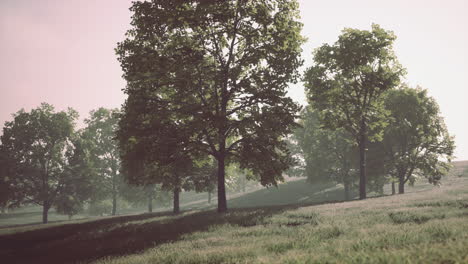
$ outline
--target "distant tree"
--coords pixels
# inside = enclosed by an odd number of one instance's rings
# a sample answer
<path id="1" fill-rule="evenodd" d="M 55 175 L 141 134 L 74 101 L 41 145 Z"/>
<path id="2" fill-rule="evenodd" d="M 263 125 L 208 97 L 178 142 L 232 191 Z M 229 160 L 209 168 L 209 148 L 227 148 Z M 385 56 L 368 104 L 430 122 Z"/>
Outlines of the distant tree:
<path id="1" fill-rule="evenodd" d="M 17 190 L 22 192 L 14 195 L 21 196 L 22 203 L 34 203 L 43 206 L 43 223 L 48 223 L 48 210 L 56 204 L 58 198 L 65 192 L 69 186 L 74 184 L 83 175 L 75 175 L 72 179 L 67 172 L 73 155 L 68 155 L 76 149 L 73 144 L 74 128 L 74 123 L 79 114 L 70 108 L 67 112 L 55 112 L 53 106 L 45 103 L 29 112 L 21 110 L 14 115 L 14 121 L 6 122 L 1 139 L 3 152 L 11 158 L 14 165 L 13 169 L 8 173 Z"/>
<path id="2" fill-rule="evenodd" d="M 90 112 L 89 118 L 85 119 L 86 126 L 83 132 L 83 138 L 87 141 L 87 145 L 90 150 L 93 164 L 98 170 L 100 177 L 95 180 L 96 187 L 99 187 L 95 196 L 94 203 L 101 199 L 109 197 L 112 199 L 112 209 L 111 214 L 115 216 L 117 209 L 117 204 L 119 193 L 119 189 L 123 182 L 120 172 L 120 156 L 117 142 L 115 139 L 119 119 L 118 115 L 119 111 L 116 109 L 110 109 L 100 108 Z"/>
<path id="3" fill-rule="evenodd" d="M 409 181 L 417 174 L 427 178 L 430 183 L 437 184 L 443 175 L 447 174 L 450 167 L 450 163 L 455 147 L 453 137 L 449 135 L 443 119 L 440 114 L 439 106 L 435 100 L 427 94 L 426 90 L 419 88 L 414 89 L 404 85 L 399 89 L 393 90 L 386 93 L 385 100 L 385 106 L 390 113 L 390 123 L 385 132 L 383 143 L 390 169 L 389 172 L 395 179 L 398 179 L 398 193 L 404 193 L 404 185 Z"/>
<path id="4" fill-rule="evenodd" d="M 368 190 L 373 191 L 381 195 L 385 194 L 384 193 L 384 188 L 385 184 L 393 182 L 391 177 L 389 175 L 390 164 L 388 164 L 387 159 L 384 148 L 382 142 L 370 142 L 368 145 L 367 156 L 367 160 Z"/>
<path id="5" fill-rule="evenodd" d="M 227 168 L 226 174 L 227 182 L 227 187 L 230 191 L 238 193 L 240 192 L 245 193 L 248 186 L 255 182 L 259 182 L 255 175 L 251 171 L 247 169 L 243 169 L 236 163 L 231 163 Z"/>
<path id="6" fill-rule="evenodd" d="M 345 200 L 351 199 L 351 190 L 355 184 L 357 165 L 357 150 L 353 143 L 352 139 L 347 132 L 342 129 L 332 130 L 322 128 L 318 111 L 314 110 L 309 106 L 301 112 L 301 121 L 300 119 L 301 128 L 296 129 L 294 136 L 305 164 L 305 170 L 304 174 L 310 183 L 319 182 L 331 182 L 342 183 L 344 187 Z"/>
<path id="7" fill-rule="evenodd" d="M 152 213 L 154 208 L 154 201 L 158 202 L 161 206 L 167 206 L 171 198 L 168 192 L 162 190 L 161 186 L 154 184 L 150 184 L 143 186 L 137 186 L 129 184 L 124 184 L 121 190 L 121 193 L 124 199 L 133 205 L 137 206 L 146 205 L 149 213 Z"/>
<path id="8" fill-rule="evenodd" d="M 208 203 L 211 204 L 212 196 L 216 189 L 217 177 L 217 164 L 216 160 L 211 158 L 207 159 L 198 161 L 197 165 L 194 171 L 194 182 L 195 188 L 194 188 L 196 192 L 208 192 Z"/>
<path id="9" fill-rule="evenodd" d="M 137 116 L 134 112 L 135 108 L 149 107 L 148 114 L 152 111 L 150 106 L 137 103 L 130 98 L 127 101 L 119 123 L 119 129 L 117 134 L 122 160 L 122 170 L 129 184 L 144 186 L 154 184 L 161 184 L 162 189 L 173 192 L 173 210 L 176 214 L 180 212 L 179 197 L 180 193 L 183 189 L 188 190 L 193 189 L 193 174 L 195 157 L 190 156 L 187 150 L 187 142 L 189 139 L 184 130 L 179 128 L 178 124 L 179 120 L 165 107 L 160 107 L 158 116 L 149 114 Z"/>
<path id="10" fill-rule="evenodd" d="M 305 39 L 300 35 L 301 27 L 297 1 L 270 0 L 260 1 L 235 0 L 223 1 L 199 1 L 154 0 L 133 3 L 132 29 L 127 32 L 127 39 L 118 44 L 117 51 L 127 84 L 125 91 L 128 96 L 126 111 L 132 110 L 135 119 L 151 123 L 149 116 L 165 115 L 167 108 L 180 130 L 188 127 L 190 143 L 185 149 L 190 152 L 202 152 L 215 158 L 218 163 L 218 211 L 224 213 L 227 209 L 225 182 L 226 165 L 235 160 L 243 168 L 250 168 L 263 185 L 275 185 L 291 162 L 284 139 L 291 131 L 299 106 L 285 95 L 288 84 L 297 80 L 299 74 L 301 46 Z M 134 137 L 138 141 L 139 134 L 129 133 L 127 139 Z"/>
<path id="11" fill-rule="evenodd" d="M 392 32 L 386 31 L 374 23 L 371 31 L 352 29 L 344 29 L 337 42 L 332 46 L 325 44 L 314 51 L 314 65 L 306 71 L 304 79 L 309 102 L 316 109 L 321 112 L 321 120 L 326 127 L 332 129 L 343 128 L 352 134 L 359 148 L 360 158 L 359 196 L 361 200 L 366 198 L 366 184 L 367 180 L 366 167 L 366 151 L 369 140 L 373 141 L 381 139 L 382 131 L 386 124 L 386 117 L 381 98 L 382 93 L 397 86 L 404 71 L 398 62 L 391 47 L 396 37 Z"/>
<path id="12" fill-rule="evenodd" d="M 86 145 L 80 137 L 76 136 L 72 141 L 74 148 L 73 150 L 69 150 L 66 154 L 68 161 L 68 165 L 65 169 L 63 177 L 65 181 L 69 183 L 69 184 L 64 185 L 63 189 L 57 196 L 55 206 L 56 212 L 63 214 L 68 215 L 70 219 L 75 215 L 83 211 L 85 203 L 91 199 L 96 191 L 98 191 L 94 183 L 97 176 L 96 170 L 91 160 L 89 149 L 86 149 Z"/>

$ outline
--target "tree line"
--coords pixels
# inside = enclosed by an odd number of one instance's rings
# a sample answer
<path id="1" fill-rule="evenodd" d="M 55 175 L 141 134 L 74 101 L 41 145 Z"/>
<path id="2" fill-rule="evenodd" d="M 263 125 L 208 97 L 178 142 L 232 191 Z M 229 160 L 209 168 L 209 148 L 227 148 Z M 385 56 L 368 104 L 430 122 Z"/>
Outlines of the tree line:
<path id="1" fill-rule="evenodd" d="M 343 183 L 347 199 L 356 186 L 359 190 L 359 199 L 366 199 L 369 189 L 381 190 L 385 183 L 398 183 L 400 193 L 404 193 L 404 185 L 422 175 L 436 184 L 446 172 L 454 149 L 453 139 L 448 133 L 436 103 L 424 89 L 407 87 L 402 81 L 405 74 L 393 51 L 394 34 L 374 24 L 371 30 L 345 29 L 333 45 L 325 44 L 313 51 L 313 63 L 302 76 L 298 69 L 303 65 L 301 45 L 307 40 L 302 36 L 298 1 L 273 0 L 187 1 L 153 0 L 133 3 L 131 28 L 122 42 L 118 43 L 116 51 L 127 84 L 123 91 L 128 96 L 122 109 L 104 113 L 94 112 L 95 116 L 86 121 L 87 130 L 72 134 L 76 111 L 52 113 L 47 104 L 29 113 L 17 113 L 15 121 L 6 124 L 2 138 L 2 162 L 15 165 L 3 167 L 3 175 L 19 175 L 38 186 L 47 186 L 26 198 L 33 198 L 47 210 L 67 187 L 72 194 L 80 186 L 100 186 L 87 176 L 96 173 L 107 176 L 101 178 L 115 204 L 115 191 L 121 178 L 131 184 L 145 188 L 156 186 L 172 192 L 175 213 L 179 211 L 178 205 L 179 195 L 182 190 L 217 192 L 218 212 L 226 212 L 226 169 L 235 168 L 249 180 L 254 180 L 265 186 L 275 186 L 284 180 L 285 173 L 306 176 L 311 180 L 328 180 Z M 303 109 L 287 95 L 288 85 L 300 81 L 304 82 L 308 105 Z M 25 130 L 24 140 L 14 135 L 17 123 L 31 124 L 27 117 L 35 112 L 45 112 L 43 121 L 37 121 L 37 129 Z M 52 130 L 37 136 L 33 135 L 40 128 Z M 10 184 L 27 190 L 36 188 L 20 184 Z M 17 178 L 6 176 L 10 182 Z"/>

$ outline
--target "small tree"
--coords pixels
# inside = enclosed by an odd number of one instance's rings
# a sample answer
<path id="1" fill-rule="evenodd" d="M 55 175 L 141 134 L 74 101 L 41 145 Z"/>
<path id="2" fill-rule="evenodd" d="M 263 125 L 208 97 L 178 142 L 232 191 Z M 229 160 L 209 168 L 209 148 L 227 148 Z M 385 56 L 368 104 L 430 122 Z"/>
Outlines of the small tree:
<path id="1" fill-rule="evenodd" d="M 439 107 L 437 103 L 433 98 L 428 96 L 426 90 L 419 88 L 414 89 L 404 85 L 399 89 L 388 91 L 385 97 L 385 106 L 390 113 L 390 123 L 385 132 L 383 143 L 390 169 L 389 171 L 392 176 L 398 180 L 398 193 L 404 193 L 404 185 L 417 173 L 426 178 L 433 184 L 437 184 L 443 175 L 447 174 L 450 167 L 450 163 L 455 147 L 453 138 L 449 135 L 443 119 L 440 115 Z"/>
<path id="2" fill-rule="evenodd" d="M 315 64 L 306 71 L 304 79 L 309 102 L 313 107 L 321 112 L 321 120 L 325 126 L 332 129 L 343 128 L 352 135 L 359 148 L 360 158 L 359 196 L 361 200 L 366 198 L 366 184 L 367 180 L 366 167 L 366 153 L 368 141 L 381 140 L 382 130 L 386 124 L 386 114 L 382 104 L 381 96 L 384 92 L 397 86 L 404 71 L 398 62 L 392 50 L 393 43 L 396 38 L 392 32 L 384 30 L 380 26 L 373 24 L 371 31 L 352 29 L 344 29 L 342 34 L 334 45 L 325 44 L 314 51 L 314 60 Z"/>

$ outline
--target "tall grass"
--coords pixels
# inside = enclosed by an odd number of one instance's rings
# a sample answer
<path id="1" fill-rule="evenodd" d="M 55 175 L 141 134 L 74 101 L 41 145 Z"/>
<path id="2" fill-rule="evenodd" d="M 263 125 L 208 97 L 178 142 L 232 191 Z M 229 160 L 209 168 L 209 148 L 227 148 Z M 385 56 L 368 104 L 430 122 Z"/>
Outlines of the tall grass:
<path id="1" fill-rule="evenodd" d="M 409 194 L 375 198 L 359 201 L 310 205 L 302 204 L 236 209 L 220 216 L 214 211 L 190 211 L 178 216 L 162 213 L 120 217 L 55 226 L 0 236 L 0 252 L 2 263 L 68 263 L 93 261 L 98 264 L 157 263 L 468 263 L 468 178 L 451 177 L 441 188 L 423 188 Z"/>

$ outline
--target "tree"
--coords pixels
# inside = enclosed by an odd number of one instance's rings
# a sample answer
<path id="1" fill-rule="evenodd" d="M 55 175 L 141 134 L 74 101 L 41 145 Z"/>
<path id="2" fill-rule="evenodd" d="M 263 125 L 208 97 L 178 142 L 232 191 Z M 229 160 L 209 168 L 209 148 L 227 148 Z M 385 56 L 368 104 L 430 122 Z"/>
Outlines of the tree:
<path id="1" fill-rule="evenodd" d="M 168 193 L 162 189 L 160 185 L 153 184 L 149 184 L 144 186 L 136 186 L 129 184 L 125 184 L 121 190 L 121 193 L 125 200 L 136 206 L 147 205 L 148 211 L 150 213 L 152 213 L 154 208 L 153 203 L 155 200 L 165 206 L 169 205 L 170 197 Z"/>
<path id="2" fill-rule="evenodd" d="M 216 160 L 212 159 L 207 159 L 203 160 L 199 160 L 194 172 L 193 176 L 195 177 L 194 182 L 194 188 L 196 192 L 208 192 L 208 203 L 211 204 L 212 195 L 216 189 L 217 173 L 217 165 Z"/>
<path id="3" fill-rule="evenodd" d="M 85 119 L 85 124 L 87 125 L 83 132 L 83 136 L 87 142 L 94 164 L 98 170 L 100 175 L 100 180 L 95 182 L 100 188 L 99 192 L 102 192 L 104 197 L 108 195 L 112 198 L 112 215 L 115 215 L 117 210 L 117 200 L 119 193 L 119 189 L 123 181 L 119 173 L 120 171 L 120 159 L 118 146 L 115 138 L 119 119 L 118 118 L 119 111 L 116 109 L 111 109 L 99 108 L 99 109 L 91 111 L 89 118 Z"/>
<path id="4" fill-rule="evenodd" d="M 296 129 L 294 134 L 294 138 L 300 150 L 300 154 L 305 163 L 304 176 L 306 176 L 309 182 L 328 182 L 332 181 L 343 184 L 344 188 L 344 195 L 346 200 L 351 199 L 351 190 L 355 181 L 355 173 L 357 169 L 357 151 L 352 142 L 352 139 L 347 132 L 342 129 L 338 129 L 334 131 L 322 128 L 321 125 L 318 111 L 313 110 L 310 106 L 301 112 L 300 128 Z"/>
<path id="5" fill-rule="evenodd" d="M 96 170 L 91 160 L 89 149 L 86 149 L 86 145 L 78 132 L 77 135 L 72 139 L 74 148 L 65 154 L 69 162 L 67 167 L 65 168 L 63 177 L 64 181 L 70 183 L 63 186 L 63 189 L 57 196 L 55 204 L 55 208 L 58 213 L 68 215 L 70 219 L 75 215 L 83 211 L 85 202 L 88 202 L 95 192 L 99 191 L 94 183 L 97 176 Z"/>
<path id="6" fill-rule="evenodd" d="M 337 42 L 332 45 L 325 44 L 314 51 L 315 64 L 306 71 L 304 79 L 309 102 L 313 107 L 321 112 L 321 120 L 325 126 L 332 129 L 343 128 L 352 134 L 359 148 L 360 158 L 360 169 L 359 192 L 360 199 L 366 199 L 366 152 L 368 141 L 381 140 L 382 130 L 386 124 L 386 117 L 381 98 L 382 93 L 397 86 L 404 71 L 398 62 L 392 50 L 392 45 L 396 37 L 392 32 L 386 31 L 374 23 L 371 31 L 352 29 L 344 29 Z"/>
<path id="7" fill-rule="evenodd" d="M 23 203 L 34 203 L 43 206 L 43 223 L 47 223 L 49 209 L 56 204 L 57 198 L 66 191 L 69 186 L 79 179 L 80 175 L 74 175 L 74 179 L 68 176 L 67 170 L 70 163 L 70 154 L 76 149 L 73 144 L 74 128 L 74 122 L 79 115 L 72 108 L 67 111 L 55 112 L 53 106 L 45 103 L 29 112 L 21 110 L 14 115 L 14 121 L 6 122 L 1 139 L 3 152 L 13 160 L 13 168 L 8 176 L 14 178 L 13 182 L 21 192 L 21 199 Z"/>
<path id="8" fill-rule="evenodd" d="M 454 150 L 454 139 L 449 134 L 443 119 L 440 115 L 439 107 L 436 101 L 432 97 L 428 96 L 427 91 L 421 88 L 411 89 L 405 84 L 398 89 L 387 92 L 385 98 L 385 106 L 390 113 L 390 123 L 385 131 L 383 144 L 387 157 L 387 161 L 390 167 L 389 173 L 398 180 L 398 193 L 404 193 L 404 185 L 414 177 L 417 172 L 428 179 L 432 184 L 437 184 L 443 175 L 447 174 L 450 167 L 450 163 Z"/>
<path id="9" fill-rule="evenodd" d="M 291 131 L 299 106 L 286 96 L 287 83 L 296 81 L 299 75 L 297 69 L 303 63 L 300 58 L 301 46 L 305 39 L 300 35 L 302 25 L 299 21 L 298 3 L 294 1 L 274 0 L 254 1 L 240 0 L 218 1 L 211 0 L 203 1 L 154 0 L 133 3 L 132 29 L 127 32 L 127 39 L 118 44 L 116 51 L 127 82 L 125 92 L 128 96 L 124 115 L 145 123 L 157 138 L 158 125 L 152 124 L 151 116 L 171 120 L 178 130 L 182 130 L 188 140 L 184 150 L 188 153 L 202 153 L 213 156 L 217 160 L 218 174 L 218 212 L 225 212 L 227 208 L 225 182 L 226 165 L 236 160 L 242 168 L 250 168 L 263 185 L 274 185 L 282 179 L 282 173 L 292 164 L 284 139 Z M 132 139 L 139 140 L 140 132 L 130 129 L 121 142 Z"/>
<path id="10" fill-rule="evenodd" d="M 24 196 L 19 188 L 20 185 L 15 183 L 16 179 L 14 176 L 14 168 L 15 164 L 13 159 L 9 156 L 4 147 L 0 143 L 0 204 L 1 212 L 3 213 L 8 211 L 8 209 L 19 207 L 22 204 Z"/>

